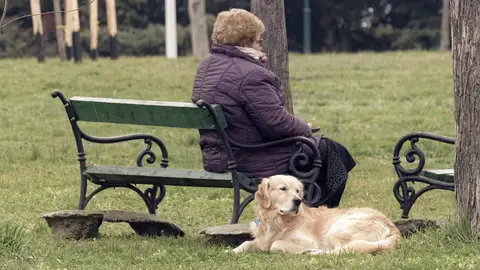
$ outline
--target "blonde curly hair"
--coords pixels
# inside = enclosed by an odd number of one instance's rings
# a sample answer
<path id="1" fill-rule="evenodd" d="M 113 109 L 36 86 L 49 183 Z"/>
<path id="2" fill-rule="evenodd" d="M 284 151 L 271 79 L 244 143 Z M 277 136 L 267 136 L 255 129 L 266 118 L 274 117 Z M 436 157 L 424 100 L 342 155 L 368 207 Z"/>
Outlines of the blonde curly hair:
<path id="1" fill-rule="evenodd" d="M 246 47 L 250 47 L 254 42 L 258 38 L 264 33 L 265 27 L 262 21 L 258 17 L 244 9 L 231 9 L 229 10 L 220 12 L 217 16 L 214 26 L 212 36 L 212 41 L 216 43 L 220 43 Z"/>

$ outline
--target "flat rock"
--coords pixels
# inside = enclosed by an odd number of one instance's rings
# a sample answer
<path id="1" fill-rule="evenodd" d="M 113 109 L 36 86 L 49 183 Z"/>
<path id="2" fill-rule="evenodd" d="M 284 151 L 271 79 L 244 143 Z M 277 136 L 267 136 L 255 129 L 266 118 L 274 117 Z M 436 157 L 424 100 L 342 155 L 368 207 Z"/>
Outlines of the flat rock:
<path id="1" fill-rule="evenodd" d="M 53 237 L 59 238 L 78 240 L 82 239 L 97 238 L 99 235 L 99 228 L 103 220 L 103 215 L 101 214 L 89 211 L 82 211 L 70 210 L 68 211 L 60 211 L 47 213 L 42 215 L 51 229 Z"/>
<path id="2" fill-rule="evenodd" d="M 401 220 L 394 221 L 394 223 L 400 231 L 403 237 L 407 238 L 408 237 L 417 232 L 420 232 L 430 228 L 436 229 L 440 228 L 443 224 L 445 222 L 432 220 L 416 219 L 399 219 Z"/>
<path id="3" fill-rule="evenodd" d="M 104 220 L 108 222 L 138 222 L 152 220 L 154 220 L 165 221 L 157 216 L 145 213 L 139 212 L 125 211 L 115 210 L 111 210 L 109 211 L 97 211 L 97 213 L 102 213 L 104 216 Z"/>
<path id="4" fill-rule="evenodd" d="M 52 234 L 63 238 L 76 239 L 76 240 L 97 237 L 99 228 L 102 222 L 127 222 L 137 234 L 143 236 L 169 236 L 182 237 L 186 234 L 180 227 L 157 216 L 144 213 L 123 211 L 100 211 L 78 210 L 67 210 L 48 213 L 43 215 L 52 231 Z"/>
<path id="5" fill-rule="evenodd" d="M 253 239 L 249 228 L 249 223 L 242 223 L 238 224 L 231 224 L 225 225 L 206 228 L 200 231 L 199 233 L 205 235 L 207 243 L 218 244 L 224 244 L 233 246 L 237 246 L 246 241 Z"/>
<path id="6" fill-rule="evenodd" d="M 144 213 L 137 212 L 121 211 L 97 211 L 97 213 L 101 213 L 105 217 L 102 219 L 106 222 L 124 222 L 128 223 L 137 234 L 143 236 L 168 236 L 183 237 L 185 234 L 183 230 L 178 226 L 163 219 L 157 216 Z"/>

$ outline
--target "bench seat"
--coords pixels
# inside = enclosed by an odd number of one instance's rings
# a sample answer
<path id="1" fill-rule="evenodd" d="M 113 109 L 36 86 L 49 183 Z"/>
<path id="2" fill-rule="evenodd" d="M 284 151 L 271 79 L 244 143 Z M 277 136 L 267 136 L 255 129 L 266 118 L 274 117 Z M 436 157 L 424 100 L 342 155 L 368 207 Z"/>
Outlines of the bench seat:
<path id="1" fill-rule="evenodd" d="M 222 173 L 218 173 L 196 170 L 176 169 L 170 168 L 166 169 L 162 168 L 140 167 L 110 166 L 91 166 L 86 168 L 85 173 L 94 177 L 90 180 L 97 184 L 123 184 L 149 184 L 162 185 L 181 186 L 204 187 L 227 188 L 232 188 L 232 176 L 230 172 Z"/>
<path id="2" fill-rule="evenodd" d="M 452 169 L 437 169 L 433 170 L 422 170 L 421 175 L 425 176 L 425 177 L 444 182 L 453 183 L 454 181 L 454 170 Z"/>

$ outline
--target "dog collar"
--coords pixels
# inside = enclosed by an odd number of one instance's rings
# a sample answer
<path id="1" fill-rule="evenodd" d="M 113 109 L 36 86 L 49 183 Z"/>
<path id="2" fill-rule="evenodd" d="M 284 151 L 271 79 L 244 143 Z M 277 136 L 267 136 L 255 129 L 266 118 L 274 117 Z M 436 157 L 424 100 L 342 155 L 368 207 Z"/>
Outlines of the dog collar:
<path id="1" fill-rule="evenodd" d="M 259 226 L 260 222 L 259 218 L 256 218 L 255 221 L 254 221 L 257 227 Z"/>

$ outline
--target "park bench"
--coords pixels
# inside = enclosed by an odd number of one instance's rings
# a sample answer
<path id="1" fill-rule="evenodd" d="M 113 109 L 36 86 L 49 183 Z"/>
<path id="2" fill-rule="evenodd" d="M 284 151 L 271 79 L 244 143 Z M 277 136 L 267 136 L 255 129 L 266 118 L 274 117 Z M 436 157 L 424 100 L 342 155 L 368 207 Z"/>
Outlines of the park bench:
<path id="1" fill-rule="evenodd" d="M 399 139 L 395 146 L 393 156 L 393 165 L 398 179 L 394 185 L 393 192 L 396 199 L 399 203 L 402 210 L 402 218 L 408 218 L 412 206 L 421 195 L 428 191 L 436 189 L 454 191 L 454 169 L 425 169 L 426 159 L 425 155 L 416 144 L 422 139 L 451 145 L 455 145 L 455 138 L 438 135 L 426 132 L 410 132 Z M 405 158 L 408 163 L 418 162 L 414 168 L 408 169 L 401 165 L 400 156 L 400 152 L 407 141 L 410 145 L 405 153 Z M 413 186 L 409 185 L 416 182 L 427 184 L 417 192 Z"/>
<path id="2" fill-rule="evenodd" d="M 265 144 L 245 145 L 235 142 L 226 135 L 227 124 L 220 105 L 209 104 L 201 100 L 196 104 L 190 103 L 113 99 L 89 97 L 74 97 L 67 99 L 60 91 L 56 90 L 52 94 L 53 98 L 59 98 L 64 106 L 75 138 L 80 166 L 80 196 L 78 209 L 83 211 L 93 196 L 106 189 L 123 187 L 132 190 L 142 198 L 150 214 L 155 215 L 158 206 L 166 194 L 166 185 L 178 186 L 224 188 L 233 189 L 233 206 L 231 224 L 237 223 L 244 209 L 254 198 L 254 194 L 261 179 L 257 177 L 249 177 L 236 169 L 236 164 L 232 149 L 239 148 L 260 149 L 282 144 L 292 144 L 298 146 L 298 151 L 291 156 L 290 163 L 290 172 L 305 184 L 305 202 L 310 205 L 318 205 L 321 194 L 320 188 L 315 182 L 321 166 L 320 156 L 317 148 L 311 139 L 299 136 L 283 139 Z M 228 157 L 228 172 L 222 173 L 215 173 L 202 170 L 192 170 L 167 168 L 169 164 L 169 152 L 165 143 L 159 138 L 151 134 L 134 134 L 112 137 L 97 137 L 86 133 L 79 127 L 79 122 L 92 122 L 158 126 L 168 128 L 184 128 L 202 130 L 212 130 L 218 132 L 226 149 Z M 84 141 L 101 144 L 109 144 L 125 142 L 135 140 L 143 140 L 145 147 L 138 155 L 135 160 L 134 166 L 120 166 L 111 164 L 87 166 L 86 157 L 83 144 Z M 311 166 L 305 169 L 306 157 L 299 150 L 305 146 L 311 148 L 314 155 L 307 159 Z M 90 182 L 97 185 L 96 189 L 87 195 L 87 185 Z M 158 155 L 161 158 L 157 167 L 144 167 L 144 159 L 150 164 L 156 164 Z M 240 190 L 245 190 L 249 194 L 240 204 Z M 160 150 L 160 155 L 155 154 L 151 146 L 158 146 Z M 149 185 L 143 192 L 137 185 Z"/>

